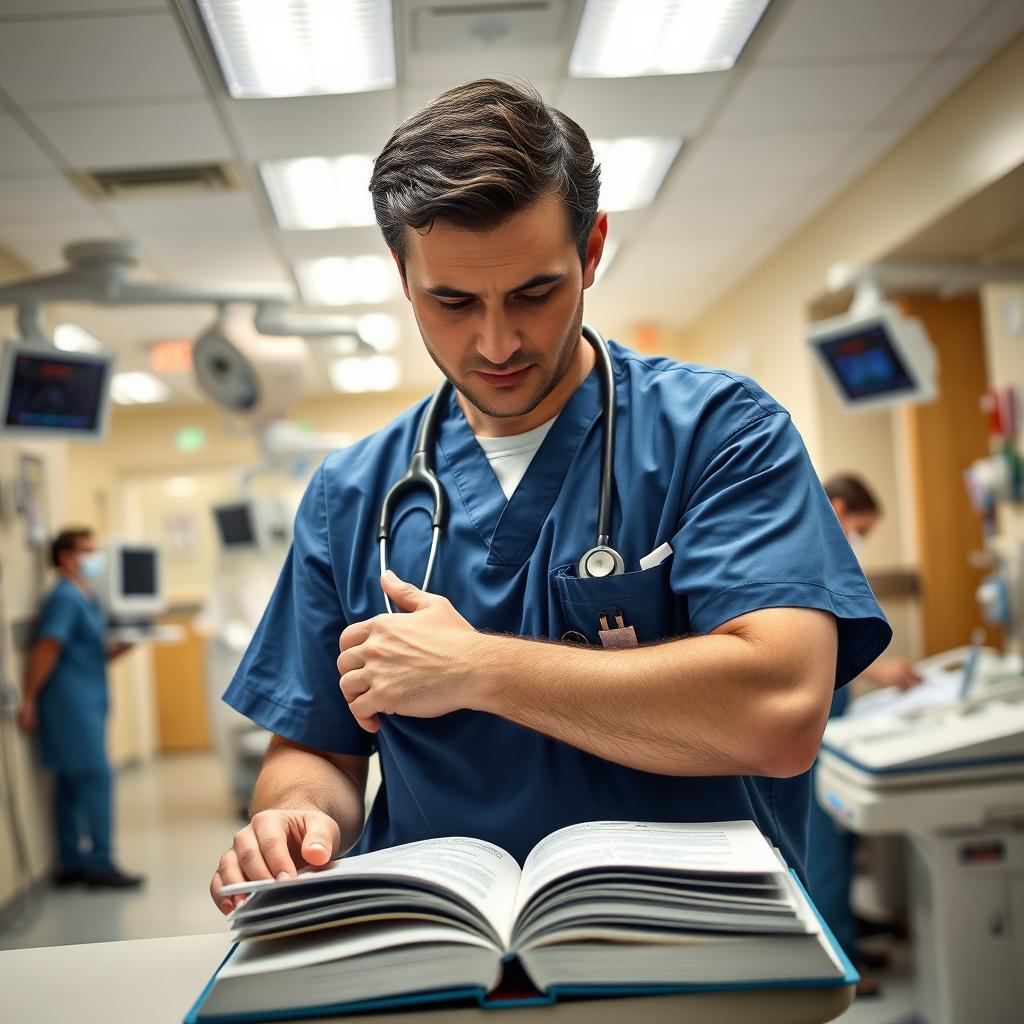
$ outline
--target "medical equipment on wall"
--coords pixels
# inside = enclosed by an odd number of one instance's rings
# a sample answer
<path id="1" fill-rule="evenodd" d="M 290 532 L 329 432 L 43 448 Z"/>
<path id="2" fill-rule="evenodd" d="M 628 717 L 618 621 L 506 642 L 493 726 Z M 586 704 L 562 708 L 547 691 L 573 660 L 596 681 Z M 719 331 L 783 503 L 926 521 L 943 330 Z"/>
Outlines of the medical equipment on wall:
<path id="1" fill-rule="evenodd" d="M 388 491 L 381 506 L 378 530 L 381 574 L 388 570 L 387 551 L 391 520 L 398 501 L 411 490 L 424 489 L 430 492 L 433 501 L 431 542 L 427 565 L 421 589 L 428 590 L 439 540 L 444 529 L 447 510 L 447 496 L 433 466 L 439 420 L 451 389 L 447 380 L 435 393 L 422 417 L 408 471 Z M 593 346 L 597 358 L 602 390 L 602 421 L 603 429 L 596 545 L 581 555 L 577 569 L 580 578 L 600 578 L 624 573 L 624 560 L 611 545 L 610 535 L 616 405 L 614 373 L 606 341 L 593 327 L 583 325 L 582 336 Z M 386 610 L 393 611 L 385 593 Z"/>
<path id="2" fill-rule="evenodd" d="M 933 400 L 937 394 L 937 358 L 920 320 L 903 316 L 895 306 L 881 301 L 873 293 L 869 298 L 856 300 L 847 313 L 811 324 L 807 330 L 807 340 L 833 391 L 844 408 L 852 411 L 873 410 L 898 404 L 921 403 Z"/>
<path id="3" fill-rule="evenodd" d="M 82 353 L 64 352 L 36 342 L 30 343 L 7 341 L 0 353 L 0 434 L 20 436 L 27 438 L 84 441 L 100 441 L 105 434 L 109 414 L 110 390 L 114 359 L 110 353 Z"/>
<path id="4" fill-rule="evenodd" d="M 1024 960 L 1024 923 L 1019 912 L 1024 903 L 1024 679 L 1020 657 L 1002 656 L 992 650 L 962 648 L 918 665 L 926 681 L 905 694 L 869 695 L 852 704 L 849 715 L 828 722 L 816 773 L 817 800 L 845 827 L 866 835 L 906 833 L 911 848 L 910 895 L 915 945 L 915 1002 L 919 1016 L 929 1024 L 977 1020 L 1000 1024 L 1018 1020 L 1024 994 L 1019 966 Z M 964 695 L 964 681 L 969 671 L 974 679 Z"/>
<path id="5" fill-rule="evenodd" d="M 95 585 L 96 595 L 110 618 L 127 622 L 145 621 L 167 609 L 162 586 L 162 562 L 160 549 L 154 545 L 115 540 L 103 545 L 103 570 Z"/>

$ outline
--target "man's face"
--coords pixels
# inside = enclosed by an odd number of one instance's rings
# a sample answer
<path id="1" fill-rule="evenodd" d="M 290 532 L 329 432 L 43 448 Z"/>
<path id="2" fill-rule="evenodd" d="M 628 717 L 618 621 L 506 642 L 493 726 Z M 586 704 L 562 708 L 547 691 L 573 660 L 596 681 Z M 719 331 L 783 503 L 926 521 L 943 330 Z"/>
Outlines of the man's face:
<path id="1" fill-rule="evenodd" d="M 81 576 L 81 561 L 83 556 L 99 550 L 95 537 L 77 538 L 75 550 L 64 555 L 63 560 L 63 568 L 73 575 Z"/>
<path id="2" fill-rule="evenodd" d="M 429 354 L 468 402 L 488 418 L 509 419 L 524 416 L 536 409 L 562 381 L 580 342 L 584 289 L 592 283 L 607 227 L 607 217 L 600 213 L 588 247 L 587 263 L 582 268 L 563 202 L 556 196 L 547 196 L 490 231 L 478 232 L 458 229 L 438 220 L 427 233 L 406 229 L 407 249 L 404 285 Z"/>

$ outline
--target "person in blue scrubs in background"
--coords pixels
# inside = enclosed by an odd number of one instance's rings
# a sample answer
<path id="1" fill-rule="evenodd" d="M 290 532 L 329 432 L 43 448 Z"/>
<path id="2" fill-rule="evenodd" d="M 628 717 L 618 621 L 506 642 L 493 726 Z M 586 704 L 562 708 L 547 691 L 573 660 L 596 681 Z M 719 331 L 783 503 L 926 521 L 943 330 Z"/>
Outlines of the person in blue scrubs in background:
<path id="1" fill-rule="evenodd" d="M 115 864 L 112 847 L 113 821 L 113 776 L 106 752 L 106 723 L 109 705 L 106 662 L 129 649 L 129 644 L 105 645 L 105 615 L 90 585 L 103 573 L 103 553 L 98 550 L 91 530 L 79 528 L 62 530 L 51 545 L 51 558 L 60 578 L 44 600 L 36 629 L 36 639 L 28 659 L 19 723 L 26 732 L 38 731 L 38 746 L 43 767 L 55 773 L 55 803 L 59 864 L 54 880 L 59 887 L 82 883 L 94 888 L 135 888 L 143 882 L 141 877 L 124 873 Z"/>
<path id="2" fill-rule="evenodd" d="M 810 809 L 807 872 L 810 893 L 817 907 L 851 960 L 863 968 L 882 964 L 857 948 L 858 923 L 849 898 L 854 872 L 855 834 L 842 827 L 812 797 Z M 879 501 L 864 481 L 852 474 L 838 474 L 825 481 L 824 489 L 844 533 L 855 550 L 877 525 L 882 513 Z M 872 687 L 896 687 L 905 691 L 922 681 L 910 660 L 902 657 L 886 657 L 879 659 L 863 670 L 862 679 Z M 849 689 L 835 690 L 828 718 L 840 717 L 846 713 L 850 698 Z M 875 979 L 862 978 L 858 986 L 858 996 L 877 995 L 879 988 Z"/>
<path id="3" fill-rule="evenodd" d="M 427 351 L 454 389 L 442 412 L 434 454 L 450 508 L 429 591 L 421 591 L 431 538 L 428 495 L 413 491 L 394 510 L 389 553 L 391 572 L 380 576 L 377 524 L 383 497 L 408 468 L 425 401 L 362 441 L 330 455 L 314 473 L 296 517 L 293 545 L 260 625 L 224 697 L 228 703 L 274 733 L 252 800 L 253 817 L 218 863 L 210 894 L 225 913 L 237 902 L 220 889 L 246 879 L 282 877 L 340 856 L 436 836 L 467 835 L 495 842 L 521 861 L 543 836 L 575 822 L 606 819 L 681 821 L 752 819 L 798 870 L 804 869 L 809 776 L 834 691 L 876 659 L 891 636 L 786 412 L 752 381 L 726 372 L 638 354 L 611 342 L 617 412 L 612 540 L 627 565 L 623 575 L 579 579 L 575 564 L 596 541 L 603 403 L 593 347 L 581 338 L 584 291 L 593 284 L 609 226 L 598 204 L 600 172 L 583 129 L 527 88 L 487 79 L 447 91 L 398 127 L 376 160 L 370 187 L 376 214 Z M 379 752 L 383 782 L 364 827 L 366 760 Z M 636 647 L 608 635 L 620 621 Z M 401 614 L 385 614 L 385 591 Z"/>

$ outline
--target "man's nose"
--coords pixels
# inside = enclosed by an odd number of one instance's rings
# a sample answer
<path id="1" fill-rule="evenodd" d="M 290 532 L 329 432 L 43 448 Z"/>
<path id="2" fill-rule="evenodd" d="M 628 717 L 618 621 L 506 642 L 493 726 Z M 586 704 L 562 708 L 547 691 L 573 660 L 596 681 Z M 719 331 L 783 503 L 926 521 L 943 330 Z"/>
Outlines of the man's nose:
<path id="1" fill-rule="evenodd" d="M 520 336 L 514 325 L 503 315 L 492 315 L 485 318 L 476 347 L 480 355 L 496 366 L 501 366 L 508 362 L 522 345 Z"/>

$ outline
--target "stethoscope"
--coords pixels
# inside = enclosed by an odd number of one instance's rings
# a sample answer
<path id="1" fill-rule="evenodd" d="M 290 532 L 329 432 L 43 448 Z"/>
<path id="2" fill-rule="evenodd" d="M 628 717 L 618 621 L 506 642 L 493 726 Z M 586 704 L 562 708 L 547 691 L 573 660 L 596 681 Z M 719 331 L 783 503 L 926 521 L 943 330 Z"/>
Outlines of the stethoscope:
<path id="1" fill-rule="evenodd" d="M 392 517 L 398 500 L 410 491 L 420 488 L 428 490 L 433 497 L 432 534 L 429 555 L 421 590 L 428 591 L 440 537 L 443 531 L 448 509 L 447 495 L 434 469 L 434 455 L 440 418 L 452 384 L 446 380 L 435 393 L 420 422 L 409 468 L 387 493 L 381 507 L 378 530 L 381 575 L 387 571 L 387 545 Z M 576 565 L 579 578 L 601 578 L 624 573 L 624 560 L 611 544 L 610 530 L 613 480 L 613 466 L 616 405 L 614 369 L 606 341 L 595 328 L 584 324 L 581 335 L 594 347 L 599 367 L 603 399 L 602 420 L 603 428 L 597 534 L 596 544 L 584 553 Z M 394 612 L 385 593 L 385 602 L 388 613 Z"/>

